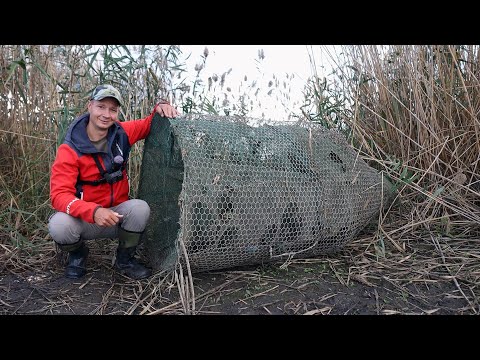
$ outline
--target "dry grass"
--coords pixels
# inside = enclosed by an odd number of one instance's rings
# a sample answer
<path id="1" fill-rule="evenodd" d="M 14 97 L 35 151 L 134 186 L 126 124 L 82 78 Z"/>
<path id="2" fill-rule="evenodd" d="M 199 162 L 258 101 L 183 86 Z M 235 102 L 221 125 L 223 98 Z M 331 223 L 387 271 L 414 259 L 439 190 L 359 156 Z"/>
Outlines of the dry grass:
<path id="1" fill-rule="evenodd" d="M 335 257 L 292 261 L 284 267 L 311 262 L 326 264 L 339 283 L 347 285 L 354 281 L 376 288 L 385 283 L 421 303 L 427 301 L 412 291 L 412 286 L 430 286 L 435 283 L 451 283 L 454 288 L 446 297 L 464 299 L 466 313 L 479 313 L 480 254 L 478 249 L 480 180 L 478 168 L 480 127 L 478 116 L 480 112 L 480 55 L 478 46 L 346 46 L 338 63 L 336 88 L 349 103 L 345 108 L 338 107 L 324 118 L 327 125 L 336 126 L 341 123 L 351 142 L 367 162 L 387 175 L 397 187 L 398 194 L 394 204 L 380 213 L 377 226 L 347 246 L 343 253 Z M 130 95 L 122 115 L 126 119 L 142 117 L 149 113 L 156 97 L 164 97 L 170 89 L 169 56 L 176 55 L 175 48 L 155 48 L 151 58 L 127 56 L 123 61 L 118 55 L 122 47 L 107 46 L 96 49 L 86 46 L 4 46 L 0 47 L 0 199 L 0 261 L 2 273 L 19 274 L 26 271 L 46 270 L 57 255 L 47 231 L 46 222 L 51 211 L 48 198 L 49 169 L 58 146 L 70 121 L 83 111 L 88 94 L 98 82 L 111 82 Z M 129 305 L 123 313 L 159 314 L 209 312 L 202 305 L 209 298 L 230 292 L 229 286 L 240 279 L 261 275 L 257 272 L 230 273 L 224 283 L 200 292 L 194 288 L 191 274 L 178 268 L 173 274 L 156 276 L 146 282 L 112 286 L 92 313 L 108 313 L 107 305 L 115 301 Z M 134 195 L 137 186 L 141 161 L 141 143 L 133 149 L 129 171 Z M 316 110 L 305 115 L 316 120 L 328 102 L 321 80 L 316 78 Z M 275 278 L 262 278 L 272 286 L 251 295 L 255 299 L 264 297 L 275 290 Z M 328 305 L 310 310 L 296 303 L 298 313 L 330 313 Z M 163 294 L 174 289 L 178 292 L 178 301 L 167 300 Z M 55 300 L 45 297 L 46 306 L 55 307 L 55 302 L 69 302 L 67 297 Z M 387 309 L 384 313 L 394 313 L 398 310 Z M 345 265 L 349 271 L 337 272 Z M 95 65 L 101 64 L 101 74 Z"/>
<path id="2" fill-rule="evenodd" d="M 381 213 L 376 239 L 391 245 L 383 257 L 382 264 L 390 263 L 392 278 L 405 282 L 428 281 L 450 279 L 469 303 L 473 312 L 478 312 L 478 274 L 480 270 L 477 246 L 480 220 L 478 202 L 479 177 L 478 166 L 480 144 L 478 115 L 480 111 L 479 92 L 480 63 L 478 46 L 393 46 L 389 47 L 357 46 L 343 48 L 351 67 L 342 74 L 352 81 L 346 82 L 348 92 L 353 100 L 352 107 L 354 116 L 344 119 L 351 129 L 352 142 L 372 165 L 386 173 L 398 187 L 398 195 L 394 207 Z M 422 257 L 414 256 L 423 250 Z M 369 267 L 364 273 L 372 271 Z"/>

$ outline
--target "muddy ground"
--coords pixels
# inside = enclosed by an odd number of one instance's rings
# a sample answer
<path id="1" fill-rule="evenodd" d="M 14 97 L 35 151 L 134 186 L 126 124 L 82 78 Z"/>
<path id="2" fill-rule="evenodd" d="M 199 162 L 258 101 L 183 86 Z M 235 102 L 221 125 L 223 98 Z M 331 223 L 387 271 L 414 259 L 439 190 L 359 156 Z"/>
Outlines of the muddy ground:
<path id="1" fill-rule="evenodd" d="M 341 255 L 312 259 L 295 260 L 289 263 L 277 263 L 193 274 L 193 281 L 195 302 L 183 302 L 173 273 L 158 273 L 146 280 L 133 281 L 113 271 L 112 262 L 114 249 L 111 245 L 90 249 L 88 272 L 84 278 L 76 280 L 65 279 L 63 275 L 63 258 L 53 251 L 40 268 L 21 271 L 4 268 L 0 274 L 0 314 L 78 315 L 169 314 L 274 315 L 327 314 L 364 315 L 419 314 L 470 314 L 476 311 L 453 282 L 447 279 L 443 281 L 406 281 L 400 284 L 392 280 L 387 271 L 364 276 L 355 275 L 349 262 Z"/>

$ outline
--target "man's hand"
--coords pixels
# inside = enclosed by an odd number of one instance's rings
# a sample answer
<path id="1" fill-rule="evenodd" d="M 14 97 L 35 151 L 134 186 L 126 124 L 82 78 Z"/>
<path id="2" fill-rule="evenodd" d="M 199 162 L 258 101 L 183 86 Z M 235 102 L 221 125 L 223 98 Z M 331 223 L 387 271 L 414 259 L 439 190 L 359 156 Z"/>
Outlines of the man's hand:
<path id="1" fill-rule="evenodd" d="M 157 106 L 155 110 L 159 114 L 164 117 L 171 118 L 173 118 L 179 115 L 178 111 L 166 101 L 161 101 Z"/>
<path id="2" fill-rule="evenodd" d="M 94 220 L 97 225 L 104 226 L 113 226 L 117 224 L 123 216 L 123 215 L 106 208 L 98 208 L 95 213 L 94 218 Z"/>

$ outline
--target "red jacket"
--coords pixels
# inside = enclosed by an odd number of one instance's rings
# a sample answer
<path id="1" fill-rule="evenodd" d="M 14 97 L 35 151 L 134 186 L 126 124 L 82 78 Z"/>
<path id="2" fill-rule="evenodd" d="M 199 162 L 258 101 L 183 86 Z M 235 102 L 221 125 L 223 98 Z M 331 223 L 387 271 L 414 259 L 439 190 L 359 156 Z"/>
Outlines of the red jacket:
<path id="1" fill-rule="evenodd" d="M 117 122 L 109 128 L 107 138 L 108 152 L 99 152 L 91 143 L 86 132 L 86 127 L 89 120 L 89 113 L 85 114 L 76 119 L 69 127 L 64 141 L 58 148 L 56 158 L 52 166 L 50 182 L 50 198 L 53 208 L 90 223 L 94 223 L 94 211 L 100 207 L 112 207 L 129 199 L 129 184 L 127 176 L 126 166 L 131 146 L 136 142 L 147 137 L 150 131 L 151 124 L 155 111 L 145 118 L 124 122 Z M 96 154 L 103 169 L 110 173 L 114 170 L 113 159 L 120 154 L 124 159 L 121 170 L 123 174 L 122 180 L 111 184 L 106 182 L 95 185 L 82 182 L 101 182 L 102 176 L 92 154 Z"/>

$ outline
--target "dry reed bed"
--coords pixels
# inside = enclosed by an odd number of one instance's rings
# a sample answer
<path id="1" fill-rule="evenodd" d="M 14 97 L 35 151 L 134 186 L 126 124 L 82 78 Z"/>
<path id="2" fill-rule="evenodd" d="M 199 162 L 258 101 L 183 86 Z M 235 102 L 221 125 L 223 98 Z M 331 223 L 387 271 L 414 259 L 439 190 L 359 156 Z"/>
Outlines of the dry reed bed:
<path id="1" fill-rule="evenodd" d="M 480 178 L 478 174 L 480 93 L 479 46 L 345 46 L 336 71 L 343 79 L 336 79 L 335 88 L 349 100 L 349 107 L 336 109 L 335 118 L 325 117 L 326 124 L 334 128 L 344 123 L 343 130 L 365 160 L 389 176 L 399 192 L 392 206 L 379 213 L 378 226 L 352 243 L 338 256 L 308 261 L 326 261 L 333 271 L 340 263 L 348 267 L 348 278 L 339 277 L 339 282 L 361 281 L 367 286 L 378 286 L 381 278 L 408 292 L 408 286 L 415 283 L 452 282 L 456 291 L 448 296 L 464 298 L 467 312 L 478 313 L 480 263 L 478 246 Z M 48 172 L 57 147 L 69 122 L 82 111 L 89 92 L 97 82 L 110 81 L 120 86 L 131 95 L 123 112 L 124 119 L 145 116 L 157 96 L 166 94 L 168 87 L 168 52 L 158 49 L 153 61 L 122 59 L 118 54 L 122 47 L 103 47 L 102 60 L 91 46 L 9 46 L 0 47 L 0 159 L 0 262 L 3 272 L 19 273 L 37 269 L 45 270 L 57 255 L 46 230 L 46 221 L 51 211 L 48 200 Z M 158 275 L 147 282 L 130 286 L 131 291 L 109 291 L 95 313 L 103 313 L 109 300 L 131 303 L 126 313 L 193 313 L 201 311 L 198 304 L 209 293 L 193 294 L 190 274 Z M 141 145 L 135 147 L 129 172 L 135 194 L 141 160 Z M 180 300 L 166 304 L 161 292 L 173 288 L 178 289 Z M 318 87 L 314 96 L 319 114 L 328 94 Z M 103 61 L 103 73 L 98 73 L 93 64 Z M 221 292 L 224 286 L 210 292 Z"/>

